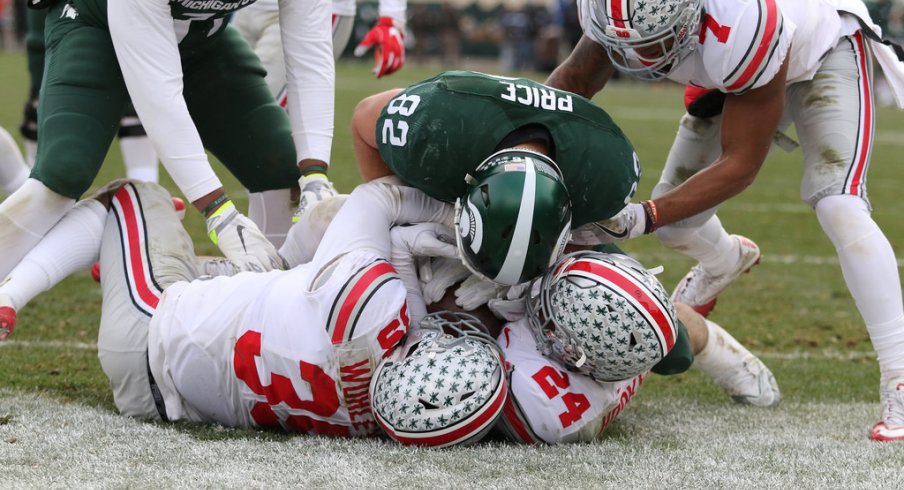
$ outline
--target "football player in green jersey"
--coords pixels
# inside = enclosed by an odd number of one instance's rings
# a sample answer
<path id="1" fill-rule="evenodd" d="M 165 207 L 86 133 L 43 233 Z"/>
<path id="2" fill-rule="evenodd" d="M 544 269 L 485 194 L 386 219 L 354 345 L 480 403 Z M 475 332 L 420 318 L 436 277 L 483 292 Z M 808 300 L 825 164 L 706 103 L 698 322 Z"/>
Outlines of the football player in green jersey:
<path id="1" fill-rule="evenodd" d="M 627 204 L 635 193 L 640 173 L 639 162 L 630 142 L 606 112 L 585 98 L 526 79 L 501 77 L 474 72 L 450 71 L 408 87 L 379 93 L 360 102 L 353 117 L 353 138 L 359 166 L 365 181 L 392 175 L 438 199 L 457 203 L 459 247 L 467 265 L 479 274 L 498 283 L 513 284 L 538 276 L 556 259 L 569 230 L 613 216 Z M 564 186 L 569 213 L 564 210 L 555 190 Z"/>
<path id="2" fill-rule="evenodd" d="M 285 56 L 290 79 L 288 116 L 276 103 L 264 80 L 265 73 L 254 53 L 227 22 L 229 14 L 254 0 L 47 0 L 30 3 L 49 7 L 45 26 L 46 60 L 38 117 L 38 152 L 31 176 L 20 189 L 0 205 L 0 280 L 90 186 L 100 167 L 130 97 L 164 165 L 181 191 L 208 219 L 208 232 L 226 256 L 250 269 L 267 269 L 283 266 L 275 247 L 257 224 L 237 211 L 211 167 L 205 149 L 215 155 L 251 193 L 250 216 L 260 213 L 260 223 L 276 227 L 275 238 L 289 230 L 293 212 L 291 194 L 298 195 L 298 178 L 309 169 L 322 170 L 329 158 L 332 135 L 335 69 L 332 57 L 329 1 L 281 2 Z"/>

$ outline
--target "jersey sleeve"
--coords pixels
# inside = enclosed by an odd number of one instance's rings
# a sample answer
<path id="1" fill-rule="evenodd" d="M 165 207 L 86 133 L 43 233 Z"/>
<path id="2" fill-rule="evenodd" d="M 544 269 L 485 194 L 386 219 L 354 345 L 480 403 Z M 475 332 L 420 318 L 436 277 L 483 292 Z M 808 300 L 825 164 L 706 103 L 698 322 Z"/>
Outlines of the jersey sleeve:
<path id="1" fill-rule="evenodd" d="M 700 40 L 700 51 L 703 58 L 703 65 L 710 79 L 717 82 L 719 86 L 705 88 L 716 88 L 724 92 L 738 94 L 763 86 L 773 79 L 790 51 L 793 25 L 788 25 L 776 0 L 735 0 L 731 1 L 708 1 L 701 21 Z"/>
<path id="2" fill-rule="evenodd" d="M 288 91 L 287 104 L 298 159 L 316 159 L 329 163 L 332 143 L 335 106 L 335 67 L 332 48 L 331 9 L 330 0 L 279 0 L 280 27 L 286 66 Z"/>
<path id="3" fill-rule="evenodd" d="M 505 325 L 498 341 L 511 370 L 510 395 L 505 405 L 500 423 L 503 432 L 512 440 L 528 444 L 545 443 L 550 444 L 584 442 L 595 440 L 623 410 L 645 378 L 645 374 L 619 383 L 598 383 L 585 376 L 567 371 L 560 363 L 544 357 L 537 348 L 524 320 Z"/>
<path id="4" fill-rule="evenodd" d="M 173 17 L 167 0 L 117 0 L 108 2 L 108 22 L 111 37 L 120 67 L 134 106 L 166 169 L 185 196 L 192 202 L 223 185 L 211 168 L 198 132 L 189 113 L 183 94 L 182 71 Z"/>

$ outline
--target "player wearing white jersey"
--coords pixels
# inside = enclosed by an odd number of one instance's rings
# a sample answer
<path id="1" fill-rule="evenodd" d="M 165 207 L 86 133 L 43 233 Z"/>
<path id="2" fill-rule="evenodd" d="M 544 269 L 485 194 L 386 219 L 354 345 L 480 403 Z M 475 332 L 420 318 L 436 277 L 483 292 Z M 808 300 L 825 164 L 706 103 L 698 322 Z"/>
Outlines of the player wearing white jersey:
<path id="1" fill-rule="evenodd" d="M 249 43 L 267 70 L 266 81 L 277 101 L 283 108 L 287 107 L 288 86 L 280 32 L 278 0 L 259 0 L 235 14 L 231 23 Z M 370 47 L 374 47 L 376 64 L 373 72 L 378 78 L 393 73 L 403 66 L 405 51 L 404 43 L 406 0 L 381 0 L 379 6 L 379 20 L 356 48 L 356 54 L 360 55 Z M 317 162 L 311 162 L 302 169 L 302 194 L 297 215 L 303 214 L 316 203 L 337 194 L 327 175 L 329 160 L 322 160 Z M 355 0 L 332 0 L 332 50 L 334 58 L 338 59 L 344 51 L 352 33 L 356 9 Z M 308 99 L 304 109 L 321 112 L 317 105 L 332 104 L 332 99 Z"/>
<path id="2" fill-rule="evenodd" d="M 678 285 L 672 298 L 706 310 L 729 283 L 760 258 L 756 244 L 727 233 L 714 213 L 716 206 L 742 191 L 755 179 L 783 118 L 795 124 L 804 155 L 804 173 L 799 196 L 814 208 L 821 226 L 836 248 L 844 276 L 876 349 L 880 366 L 882 414 L 870 435 L 874 440 L 904 440 L 904 306 L 894 252 L 870 214 L 865 182 L 873 143 L 875 116 L 872 88 L 872 56 L 876 57 L 889 77 L 898 106 L 904 107 L 904 51 L 884 41 L 861 1 L 852 0 L 653 0 L 580 0 L 583 37 L 567 60 L 552 73 L 547 84 L 591 96 L 601 89 L 615 69 L 645 79 L 667 79 L 726 94 L 721 116 L 709 122 L 686 116 L 652 200 L 629 204 L 615 219 L 590 226 L 576 236 L 589 242 L 629 238 L 654 231 L 666 245 L 680 249 L 701 261 Z M 811 104 L 811 94 L 830 92 L 832 96 Z"/>

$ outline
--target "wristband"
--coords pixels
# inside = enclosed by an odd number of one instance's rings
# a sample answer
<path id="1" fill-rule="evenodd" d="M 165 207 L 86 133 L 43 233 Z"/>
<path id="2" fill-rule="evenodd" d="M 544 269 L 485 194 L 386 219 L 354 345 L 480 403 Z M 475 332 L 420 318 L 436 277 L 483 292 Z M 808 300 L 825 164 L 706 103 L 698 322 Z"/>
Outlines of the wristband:
<path id="1" fill-rule="evenodd" d="M 658 210 L 655 204 L 652 200 L 648 200 L 641 203 L 643 207 L 647 219 L 645 225 L 644 234 L 648 234 L 654 231 L 658 228 L 659 217 Z"/>
<path id="2" fill-rule="evenodd" d="M 318 165 L 314 164 L 316 165 L 311 165 L 301 170 L 301 173 L 303 177 L 313 174 L 319 173 L 325 176 L 328 170 L 328 167 L 324 165 Z"/>
<path id="3" fill-rule="evenodd" d="M 202 210 L 202 214 L 206 217 L 210 217 L 211 213 L 213 213 L 217 208 L 225 203 L 229 200 L 225 193 L 219 196 L 212 201 Z"/>

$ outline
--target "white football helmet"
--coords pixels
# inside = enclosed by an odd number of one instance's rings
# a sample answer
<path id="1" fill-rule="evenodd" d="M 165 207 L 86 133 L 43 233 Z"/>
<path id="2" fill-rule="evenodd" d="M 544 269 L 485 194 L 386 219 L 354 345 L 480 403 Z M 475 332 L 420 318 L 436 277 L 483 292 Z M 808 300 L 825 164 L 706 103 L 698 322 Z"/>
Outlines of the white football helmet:
<path id="1" fill-rule="evenodd" d="M 410 331 L 407 340 L 377 366 L 370 384 L 370 392 L 375 418 L 390 437 L 403 444 L 439 447 L 472 443 L 479 440 L 490 430 L 501 413 L 508 394 L 508 383 L 501 352 L 477 319 L 465 313 L 441 312 L 428 315 L 422 319 L 417 328 Z"/>
<path id="2" fill-rule="evenodd" d="M 702 14 L 702 0 L 590 0 L 589 25 L 585 26 L 592 32 L 594 38 L 601 42 L 608 52 L 614 66 L 621 71 L 640 79 L 655 80 L 664 78 L 687 56 L 696 48 Z"/>
<path id="3" fill-rule="evenodd" d="M 526 306 L 530 327 L 543 354 L 564 364 L 570 369 L 605 382 L 625 380 L 647 371 L 665 357 L 674 345 L 676 337 L 676 316 L 668 295 L 659 281 L 636 261 L 624 255 L 593 252 L 579 252 L 564 256 L 542 277 L 537 298 L 527 295 Z"/>

